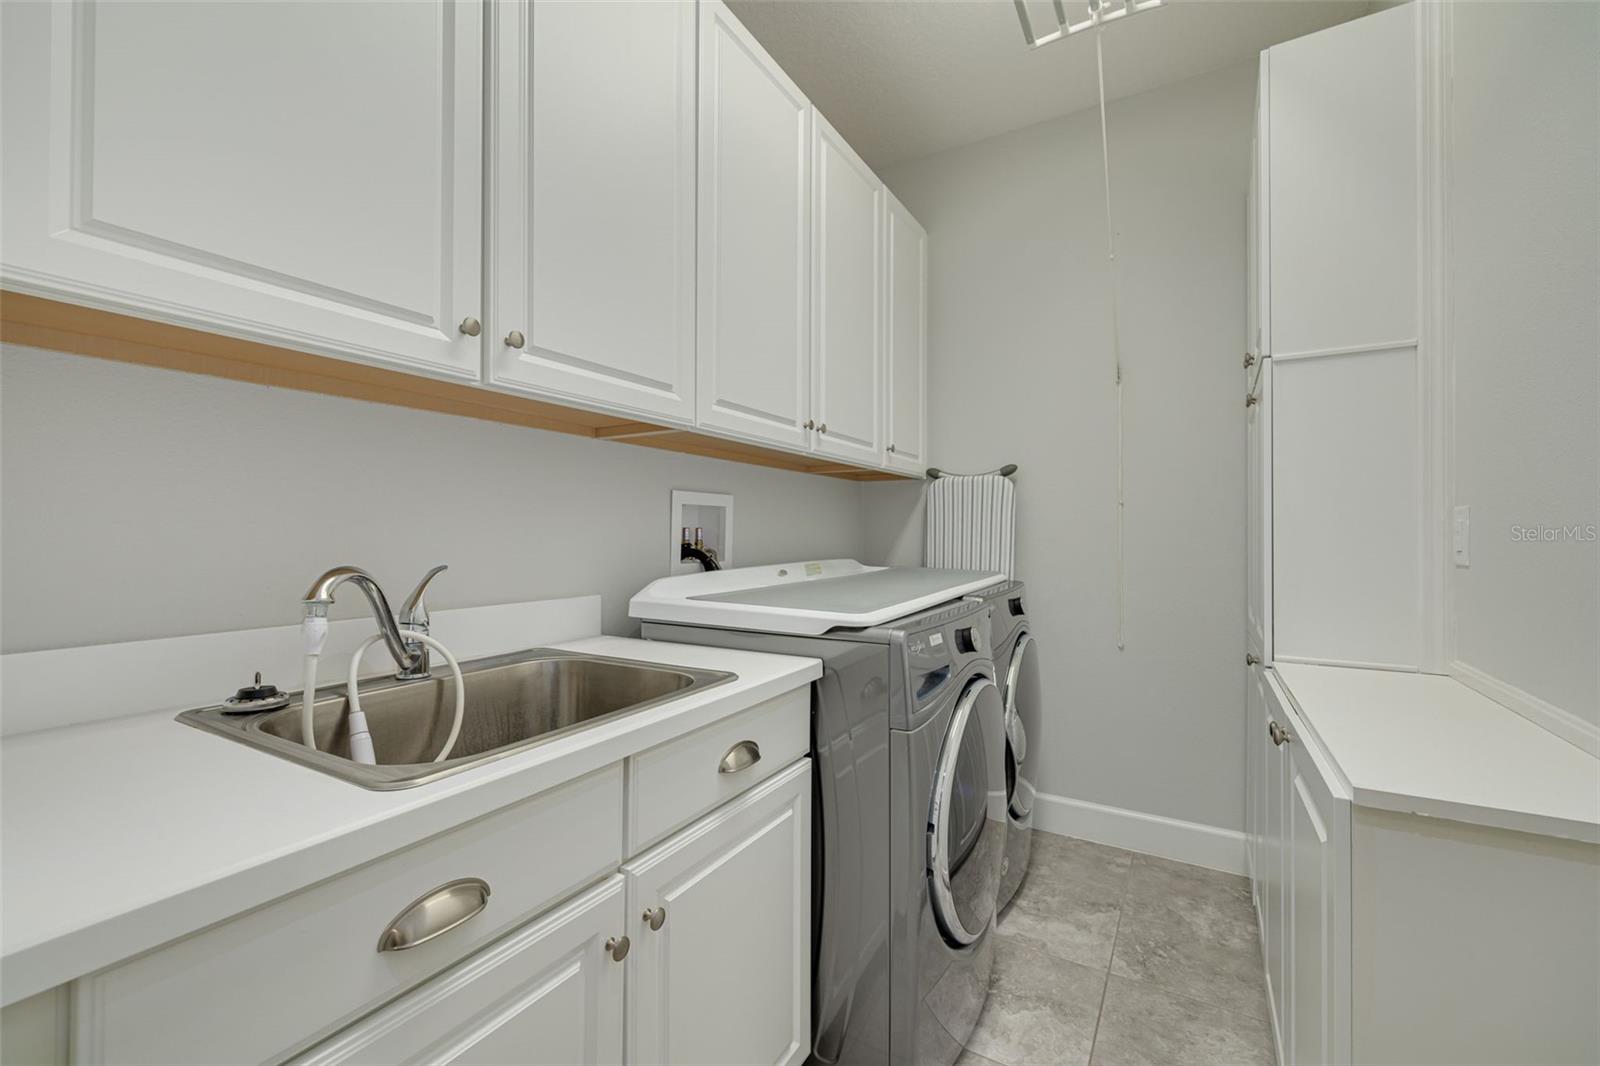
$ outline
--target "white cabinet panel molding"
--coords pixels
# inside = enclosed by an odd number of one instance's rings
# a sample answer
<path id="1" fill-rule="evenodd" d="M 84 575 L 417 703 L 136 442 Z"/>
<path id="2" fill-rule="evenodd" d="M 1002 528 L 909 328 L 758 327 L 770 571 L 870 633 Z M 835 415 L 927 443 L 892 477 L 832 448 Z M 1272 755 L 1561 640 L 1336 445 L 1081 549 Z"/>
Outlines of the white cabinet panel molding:
<path id="1" fill-rule="evenodd" d="M 885 326 L 887 333 L 885 344 L 885 464 L 890 468 L 921 476 L 927 466 L 927 285 L 928 235 L 897 199 L 885 188 Z"/>
<path id="2" fill-rule="evenodd" d="M 482 4 L 470 1 L 448 4 L 4 4 L 4 204 L 1 276 L 6 287 L 233 336 L 447 377 L 477 378 L 480 346 L 458 323 L 481 314 Z"/>
<path id="3" fill-rule="evenodd" d="M 810 444 L 810 313 L 811 107 L 806 97 L 719 0 L 700 3 L 697 365 L 699 425 L 752 439 L 803 449 Z"/>
<path id="4" fill-rule="evenodd" d="M 1271 265 L 1271 354 L 1343 352 L 1414 343 L 1417 332 L 1418 196 L 1417 5 L 1404 5 L 1271 48 L 1268 119 L 1269 241 Z"/>
<path id="5" fill-rule="evenodd" d="M 1273 659 L 1417 670 L 1421 648 L 1421 563 L 1422 527 L 1416 353 L 1412 348 L 1315 359 L 1272 359 L 1272 455 Z"/>
<path id="6" fill-rule="evenodd" d="M 486 228 L 495 297 L 485 336 L 486 370 L 492 382 L 688 424 L 693 422 L 695 357 L 696 7 L 690 0 L 542 1 L 494 5 L 491 83 L 490 202 Z M 506 342 L 513 332 L 522 334 L 522 347 Z"/>
<path id="7" fill-rule="evenodd" d="M 812 278 L 811 295 L 812 411 L 818 427 L 813 443 L 817 452 L 844 459 L 876 463 L 881 459 L 883 355 L 883 184 L 819 112 L 812 112 Z"/>

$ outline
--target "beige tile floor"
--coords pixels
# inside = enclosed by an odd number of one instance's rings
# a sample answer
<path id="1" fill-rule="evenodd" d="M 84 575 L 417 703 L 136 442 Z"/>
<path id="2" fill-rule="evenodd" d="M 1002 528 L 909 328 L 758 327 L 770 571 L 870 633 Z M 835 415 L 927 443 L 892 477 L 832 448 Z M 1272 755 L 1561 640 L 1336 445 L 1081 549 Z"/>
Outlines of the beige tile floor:
<path id="1" fill-rule="evenodd" d="M 1274 1066 L 1257 927 L 1245 878 L 1037 831 L 1027 879 L 999 925 L 995 967 L 987 1003 L 958 1066 L 1122 1066 L 1126 1064 L 1201 1066 Z"/>

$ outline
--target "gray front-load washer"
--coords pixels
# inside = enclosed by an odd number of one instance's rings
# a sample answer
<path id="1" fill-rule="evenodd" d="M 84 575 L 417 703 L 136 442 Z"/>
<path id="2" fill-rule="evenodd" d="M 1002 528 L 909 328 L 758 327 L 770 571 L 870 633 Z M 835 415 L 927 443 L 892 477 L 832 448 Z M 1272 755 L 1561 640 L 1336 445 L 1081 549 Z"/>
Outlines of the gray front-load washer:
<path id="1" fill-rule="evenodd" d="M 800 636 L 645 621 L 645 638 L 816 657 L 825 669 L 813 688 L 812 743 L 815 791 L 813 867 L 813 1062 L 948 1066 L 959 1056 L 987 997 L 1005 832 L 1004 710 L 989 653 L 988 606 L 975 601 L 959 601 L 879 626 Z"/>

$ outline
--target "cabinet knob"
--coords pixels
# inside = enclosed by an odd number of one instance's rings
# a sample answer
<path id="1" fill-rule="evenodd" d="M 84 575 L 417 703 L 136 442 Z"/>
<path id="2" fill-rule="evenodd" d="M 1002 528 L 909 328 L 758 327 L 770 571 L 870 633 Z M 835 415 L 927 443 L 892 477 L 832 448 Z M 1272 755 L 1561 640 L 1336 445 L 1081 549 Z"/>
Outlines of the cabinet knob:
<path id="1" fill-rule="evenodd" d="M 1253 666 L 1257 665 L 1261 662 L 1260 658 L 1252 653 L 1247 653 L 1245 659 L 1247 666 Z"/>
<path id="2" fill-rule="evenodd" d="M 505 345 L 510 348 L 519 350 L 523 348 L 526 342 L 526 338 L 522 332 L 517 330 L 512 330 L 506 336 L 504 340 Z"/>
<path id="3" fill-rule="evenodd" d="M 895 453 L 896 449 L 895 445 L 891 443 L 887 447 L 887 453 Z"/>
<path id="4" fill-rule="evenodd" d="M 1259 398 L 1256 394 L 1251 394 L 1246 396 L 1245 405 L 1247 408 L 1253 406 L 1258 402 Z"/>
<path id="5" fill-rule="evenodd" d="M 479 335 L 481 331 L 481 322 L 476 318 L 470 316 L 463 319 L 458 328 L 460 333 L 470 337 L 475 337 Z"/>
<path id="6" fill-rule="evenodd" d="M 804 428 L 807 430 L 812 430 L 816 428 L 815 420 L 808 419 L 804 424 Z"/>
<path id="7" fill-rule="evenodd" d="M 1280 746 L 1293 740 L 1293 736 L 1276 721 L 1269 721 L 1268 730 L 1270 738 L 1276 746 Z"/>
<path id="8" fill-rule="evenodd" d="M 1244 368 L 1249 368 L 1255 363 L 1255 356 L 1249 352 L 1245 352 L 1243 363 Z"/>
<path id="9" fill-rule="evenodd" d="M 644 921 L 653 932 L 661 929 L 666 919 L 666 908 L 658 906 L 644 911 L 642 916 Z"/>
<path id="10" fill-rule="evenodd" d="M 627 935 L 608 938 L 605 944 L 605 949 L 613 961 L 620 962 L 626 958 L 632 943 Z"/>
<path id="11" fill-rule="evenodd" d="M 821 423 L 818 427 L 818 432 L 822 434 L 827 434 L 828 430 L 826 423 Z"/>

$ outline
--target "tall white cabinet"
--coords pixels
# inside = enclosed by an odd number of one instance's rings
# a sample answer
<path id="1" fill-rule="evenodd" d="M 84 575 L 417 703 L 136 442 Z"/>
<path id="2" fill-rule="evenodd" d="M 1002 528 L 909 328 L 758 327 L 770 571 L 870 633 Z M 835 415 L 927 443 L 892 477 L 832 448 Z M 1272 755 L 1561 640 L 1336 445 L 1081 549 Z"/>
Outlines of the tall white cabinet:
<path id="1" fill-rule="evenodd" d="M 702 0 L 700 5 L 698 371 L 700 424 L 762 441 L 803 448 L 811 443 L 810 393 L 811 175 L 811 105 L 805 96 L 720 0 Z"/>
<path id="2" fill-rule="evenodd" d="M 818 452 L 841 458 L 876 462 L 882 446 L 883 293 L 882 289 L 884 189 L 882 182 L 820 114 L 813 114 L 813 169 L 812 396 L 817 435 L 813 445 Z"/>
<path id="3" fill-rule="evenodd" d="M 484 347 L 488 375 L 500 386 L 629 410 L 660 420 L 692 424 L 695 409 L 696 5 L 690 0 L 541 0 L 492 5 L 490 195 L 487 231 L 494 295 Z"/>
<path id="4" fill-rule="evenodd" d="M 1255 197 L 1255 325 L 1262 357 L 1271 359 L 1271 393 L 1262 400 L 1271 452 L 1259 499 L 1270 515 L 1270 605 L 1261 612 L 1271 659 L 1416 670 L 1423 664 L 1424 506 L 1418 318 L 1419 5 L 1403 5 L 1276 46 L 1263 54 L 1257 140 L 1260 161 Z"/>
<path id="5" fill-rule="evenodd" d="M 461 323 L 482 318 L 482 3 L 463 0 L 452 4 L 16 3 L 2 7 L 5 137 L 0 263 L 7 288 L 321 354 L 397 366 L 420 374 L 471 379 L 479 377 L 479 339 Z"/>
<path id="6" fill-rule="evenodd" d="M 885 465 L 894 470 L 921 476 L 927 466 L 927 330 L 926 326 L 928 239 L 923 227 L 886 188 L 885 193 L 885 348 Z"/>

